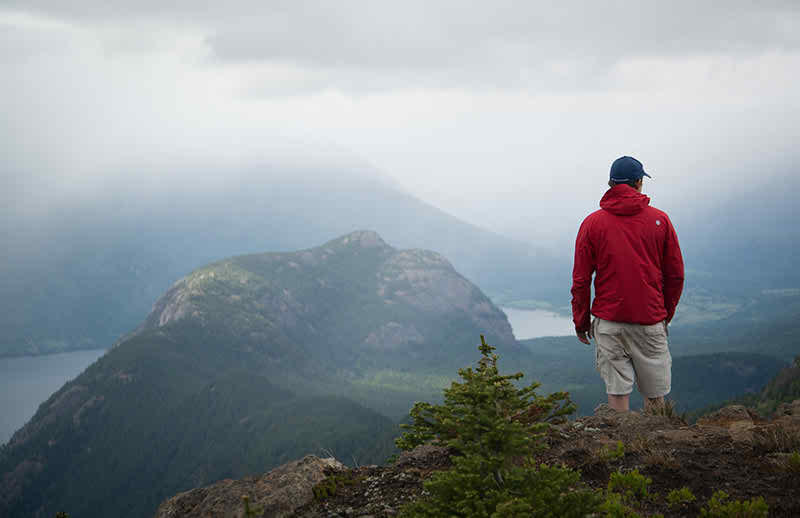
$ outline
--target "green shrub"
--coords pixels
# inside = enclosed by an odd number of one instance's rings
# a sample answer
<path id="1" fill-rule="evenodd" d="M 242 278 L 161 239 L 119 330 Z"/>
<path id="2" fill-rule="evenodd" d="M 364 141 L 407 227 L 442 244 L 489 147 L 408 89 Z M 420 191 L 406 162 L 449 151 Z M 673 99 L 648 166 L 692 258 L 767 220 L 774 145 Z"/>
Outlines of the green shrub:
<path id="1" fill-rule="evenodd" d="M 676 508 L 681 506 L 692 502 L 696 500 L 695 496 L 689 489 L 689 488 L 685 486 L 679 490 L 672 490 L 667 496 L 667 501 L 670 508 Z"/>
<path id="2" fill-rule="evenodd" d="M 244 508 L 244 512 L 243 514 L 244 518 L 255 518 L 261 516 L 263 513 L 263 509 L 259 508 L 250 508 L 250 499 L 248 495 L 243 495 L 242 500 Z"/>
<path id="3" fill-rule="evenodd" d="M 759 497 L 744 501 L 729 501 L 729 495 L 724 491 L 721 490 L 714 493 L 708 503 L 706 508 L 701 509 L 701 517 L 716 518 L 767 518 L 768 514 L 768 507 L 763 498 Z"/>
<path id="4" fill-rule="evenodd" d="M 605 518 L 640 518 L 640 515 L 627 505 L 624 503 L 622 495 L 612 492 L 606 492 L 605 499 L 600 506 L 599 510 Z"/>
<path id="5" fill-rule="evenodd" d="M 800 473 L 800 452 L 794 450 L 786 459 L 784 465 L 787 471 L 794 473 Z"/>
<path id="6" fill-rule="evenodd" d="M 444 392 L 444 404 L 417 403 L 411 410 L 412 424 L 402 426 L 407 431 L 395 443 L 402 449 L 409 449 L 434 439 L 452 451 L 453 468 L 433 474 L 424 486 L 428 496 L 406 505 L 401 511 L 401 517 L 420 517 L 470 516 L 476 518 L 490 518 L 535 516 L 584 516 L 598 509 L 600 498 L 595 492 L 578 487 L 581 476 L 575 471 L 562 467 L 539 465 L 533 460 L 533 454 L 545 446 L 542 438 L 549 423 L 562 419 L 575 410 L 566 393 L 560 392 L 543 397 L 536 394 L 537 382 L 519 390 L 512 382 L 521 379 L 523 374 L 500 375 L 497 366 L 498 356 L 481 335 L 481 358 L 476 369 L 468 368 L 458 370 L 462 382 L 454 382 Z"/>
<path id="7" fill-rule="evenodd" d="M 601 448 L 597 451 L 596 456 L 597 460 L 604 463 L 619 460 L 623 458 L 625 454 L 625 449 L 624 445 L 621 441 L 617 441 L 615 448 L 613 449 L 609 447 L 605 446 Z"/>
<path id="8" fill-rule="evenodd" d="M 323 500 L 336 495 L 339 489 L 348 486 L 354 485 L 361 481 L 364 477 L 356 477 L 350 472 L 346 472 L 342 473 L 335 473 L 327 477 L 317 484 L 312 489 L 315 500 Z"/>
<path id="9" fill-rule="evenodd" d="M 630 472 L 624 473 L 619 471 L 611 474 L 608 486 L 608 491 L 613 492 L 620 493 L 626 501 L 644 500 L 649 496 L 648 488 L 652 481 L 649 477 L 641 475 L 637 469 Z"/>

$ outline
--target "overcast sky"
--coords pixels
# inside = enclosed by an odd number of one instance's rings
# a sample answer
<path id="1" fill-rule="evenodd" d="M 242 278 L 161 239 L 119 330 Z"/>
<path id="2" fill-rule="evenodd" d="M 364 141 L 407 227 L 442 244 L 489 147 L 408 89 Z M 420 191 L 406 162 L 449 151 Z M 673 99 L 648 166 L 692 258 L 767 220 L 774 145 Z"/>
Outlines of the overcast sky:
<path id="1" fill-rule="evenodd" d="M 686 221 L 696 206 L 777 175 L 797 173 L 800 111 L 800 2 L 580 2 L 354 1 L 94 1 L 0 1 L 0 161 L 3 190 L 24 199 L 43 185 L 59 185 L 52 196 L 103 195 L 103 177 L 132 169 L 190 170 L 193 164 L 232 166 L 263 160 L 368 165 L 426 201 L 468 221 L 521 239 L 559 242 L 573 238 L 578 222 L 598 204 L 613 159 L 626 153 L 638 157 L 654 178 L 645 188 L 657 206 L 671 212 L 675 221 Z"/>

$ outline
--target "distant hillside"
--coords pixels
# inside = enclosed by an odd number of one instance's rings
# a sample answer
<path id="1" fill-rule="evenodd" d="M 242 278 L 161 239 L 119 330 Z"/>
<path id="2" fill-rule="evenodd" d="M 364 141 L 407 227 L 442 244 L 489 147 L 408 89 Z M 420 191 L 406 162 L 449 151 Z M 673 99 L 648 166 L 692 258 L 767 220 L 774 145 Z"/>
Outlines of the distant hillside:
<path id="1" fill-rule="evenodd" d="M 693 287 L 712 290 L 718 295 L 745 297 L 761 294 L 762 290 L 800 290 L 800 271 L 795 265 L 800 241 L 800 227 L 796 224 L 799 213 L 795 194 L 800 188 L 800 178 L 795 171 L 788 170 L 771 178 L 768 186 L 743 184 L 736 194 L 721 200 L 710 197 L 697 206 L 686 207 L 673 215 L 687 259 L 688 275 L 694 278 Z"/>
<path id="2" fill-rule="evenodd" d="M 224 478 L 259 473 L 304 454 L 330 451 L 342 460 L 368 464 L 384 460 L 392 450 L 391 438 L 398 433 L 389 417 L 406 413 L 415 400 L 436 398 L 456 369 L 471 362 L 481 332 L 511 359 L 527 354 L 516 343 L 505 315 L 441 255 L 423 250 L 399 250 L 389 246 L 375 232 L 355 232 L 316 248 L 296 252 L 247 255 L 224 260 L 199 269 L 179 281 L 161 297 L 141 327 L 51 397 L 0 453 L 0 515 L 6 517 L 51 516 L 62 509 L 82 518 L 113 516 L 135 517 L 152 515 L 159 501 L 179 491 Z"/>
<path id="3" fill-rule="evenodd" d="M 226 170 L 198 170 L 189 175 L 197 181 L 176 183 L 165 173 L 163 183 L 151 184 L 108 182 L 95 198 L 51 202 L 41 210 L 34 200 L 17 200 L 20 211 L 7 210 L 0 220 L 0 235 L 4 236 L 4 259 L 0 263 L 0 356 L 47 353 L 78 348 L 104 348 L 136 327 L 150 310 L 155 299 L 185 273 L 215 260 L 241 254 L 309 248 L 326 240 L 368 226 L 399 247 L 432 249 L 444 254 L 460 272 L 490 294 L 503 293 L 514 298 L 566 301 L 569 267 L 530 245 L 522 244 L 464 222 L 399 190 L 374 171 L 292 169 L 265 166 Z"/>
<path id="4" fill-rule="evenodd" d="M 738 394 L 758 391 L 787 363 L 777 358 L 762 354 L 732 352 L 708 354 L 673 356 L 672 375 L 672 391 L 669 398 L 676 402 L 680 411 L 693 411 L 730 398 Z M 568 390 L 578 405 L 578 414 L 591 415 L 594 406 L 606 400 L 604 383 L 595 368 L 594 347 L 588 347 L 580 343 L 573 337 L 548 337 L 521 341 L 533 354 L 534 360 L 526 375 L 543 383 L 543 388 L 550 391 Z M 632 408 L 641 407 L 642 401 L 635 389 L 632 398 Z"/>
<path id="5" fill-rule="evenodd" d="M 781 405 L 800 400 L 800 356 L 798 356 L 792 364 L 781 369 L 762 389 L 743 394 L 738 397 L 703 408 L 693 413 L 693 417 L 698 417 L 714 411 L 728 405 L 742 405 L 752 408 L 764 417 L 771 416 Z"/>

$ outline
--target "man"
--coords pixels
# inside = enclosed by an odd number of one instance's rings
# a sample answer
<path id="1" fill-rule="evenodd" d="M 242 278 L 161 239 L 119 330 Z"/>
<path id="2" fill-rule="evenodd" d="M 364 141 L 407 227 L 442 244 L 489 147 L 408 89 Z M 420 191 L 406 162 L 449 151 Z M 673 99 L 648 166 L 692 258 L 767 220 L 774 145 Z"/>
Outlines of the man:
<path id="1" fill-rule="evenodd" d="M 649 205 L 650 198 L 641 193 L 644 175 L 650 178 L 639 161 L 624 155 L 613 162 L 610 172 L 609 189 L 600 201 L 601 209 L 589 215 L 580 226 L 576 242 L 573 276 L 572 297 L 573 319 L 578 339 L 588 345 L 593 337 L 596 345 L 596 366 L 605 382 L 609 406 L 618 411 L 628 411 L 634 379 L 645 399 L 645 409 L 664 405 L 663 397 L 671 391 L 671 357 L 668 346 L 668 325 L 673 316 L 683 288 L 684 273 L 683 260 L 674 228 L 665 213 Z M 595 296 L 590 313 L 590 292 L 593 273 Z"/>

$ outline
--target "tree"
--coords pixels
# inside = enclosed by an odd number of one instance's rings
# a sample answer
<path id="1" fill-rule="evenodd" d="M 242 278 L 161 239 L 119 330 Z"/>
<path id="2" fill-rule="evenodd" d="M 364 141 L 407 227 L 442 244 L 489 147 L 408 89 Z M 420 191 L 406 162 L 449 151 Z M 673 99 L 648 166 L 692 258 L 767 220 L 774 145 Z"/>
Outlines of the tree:
<path id="1" fill-rule="evenodd" d="M 491 518 L 525 516 L 585 516 L 598 507 L 600 497 L 592 491 L 579 487 L 580 474 L 563 467 L 537 465 L 533 455 L 544 446 L 543 436 L 551 423 L 563 420 L 576 409 L 564 391 L 543 397 L 536 394 L 538 382 L 519 389 L 513 383 L 524 377 L 522 373 L 500 375 L 497 365 L 498 356 L 481 334 L 481 357 L 476 368 L 459 369 L 460 382 L 454 382 L 444 392 L 444 404 L 438 405 L 422 402 L 415 404 L 410 413 L 413 423 L 403 426 L 407 431 L 396 441 L 397 447 L 408 450 L 428 441 L 436 441 L 451 450 L 452 469 L 434 474 L 424 485 L 429 496 L 407 505 L 402 511 L 402 516 L 417 517 L 466 516 Z"/>

